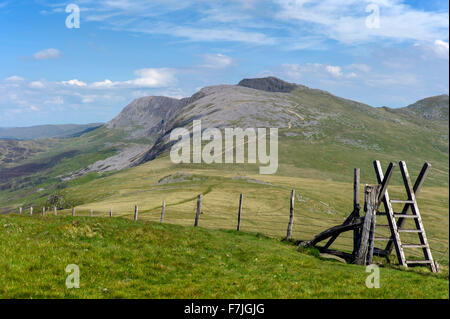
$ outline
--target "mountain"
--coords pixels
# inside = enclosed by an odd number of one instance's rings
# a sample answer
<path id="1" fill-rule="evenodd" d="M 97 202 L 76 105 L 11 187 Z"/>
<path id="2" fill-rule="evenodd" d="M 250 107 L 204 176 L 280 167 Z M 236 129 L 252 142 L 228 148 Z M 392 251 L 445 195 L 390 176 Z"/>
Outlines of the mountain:
<path id="1" fill-rule="evenodd" d="M 449 122 L 449 95 L 440 95 L 438 96 L 430 97 L 417 101 L 417 102 L 399 110 L 408 114 L 413 113 L 426 119 L 432 121 L 438 121 Z"/>
<path id="2" fill-rule="evenodd" d="M 244 79 L 238 83 L 238 86 L 241 86 L 255 89 L 270 92 L 281 92 L 288 93 L 301 86 L 294 83 L 289 83 L 275 77 L 265 77 L 267 78 L 262 78 Z"/>
<path id="3" fill-rule="evenodd" d="M 82 124 L 80 125 L 76 124 L 54 125 L 41 125 L 37 126 L 25 127 L 0 128 L 0 139 L 16 139 L 25 140 L 47 138 L 64 138 L 77 136 L 100 127 L 104 124 L 101 123 L 93 123 L 89 124 Z"/>
<path id="4" fill-rule="evenodd" d="M 159 96 L 143 97 L 135 100 L 125 107 L 121 113 L 103 126 L 90 125 L 86 128 L 76 127 L 68 128 L 62 133 L 54 128 L 51 134 L 42 130 L 33 136 L 64 136 L 64 139 L 45 139 L 26 144 L 0 140 L 0 207 L 20 201 L 42 198 L 58 190 L 69 188 L 131 168 L 168 156 L 168 151 L 173 143 L 169 138 L 172 130 L 178 127 L 191 128 L 193 119 L 202 119 L 202 128 L 215 127 L 274 127 L 279 129 L 279 167 L 277 175 L 348 181 L 352 177 L 342 168 L 351 169 L 357 167 L 364 168 L 362 177 L 373 178 L 371 163 L 375 158 L 384 161 L 406 160 L 411 170 L 419 170 L 424 161 L 432 162 L 434 169 L 427 182 L 431 185 L 448 187 L 448 95 L 428 98 L 401 109 L 378 108 L 336 96 L 328 92 L 288 82 L 272 77 L 255 79 L 244 79 L 236 85 L 221 85 L 205 87 L 189 98 L 177 99 Z M 210 169 L 256 173 L 258 165 L 228 166 L 224 164 L 198 165 L 193 164 L 187 168 Z"/>

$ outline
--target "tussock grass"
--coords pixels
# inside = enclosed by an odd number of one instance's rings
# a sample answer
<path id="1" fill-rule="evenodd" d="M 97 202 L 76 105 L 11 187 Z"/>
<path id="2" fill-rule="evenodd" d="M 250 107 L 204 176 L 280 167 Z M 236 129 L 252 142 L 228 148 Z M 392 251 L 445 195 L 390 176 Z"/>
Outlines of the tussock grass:
<path id="1" fill-rule="evenodd" d="M 448 276 L 397 270 L 387 267 L 380 268 L 381 284 L 380 289 L 368 289 L 365 285 L 366 276 L 365 267 L 344 264 L 318 257 L 312 252 L 298 253 L 292 244 L 264 236 L 228 230 L 215 230 L 139 221 L 135 222 L 123 218 L 53 217 L 7 215 L 0 217 L 0 250 L 2 254 L 0 261 L 0 298 L 7 298 L 448 298 Z M 66 275 L 65 269 L 68 264 L 77 264 L 80 268 L 80 289 L 67 289 L 65 285 Z"/>

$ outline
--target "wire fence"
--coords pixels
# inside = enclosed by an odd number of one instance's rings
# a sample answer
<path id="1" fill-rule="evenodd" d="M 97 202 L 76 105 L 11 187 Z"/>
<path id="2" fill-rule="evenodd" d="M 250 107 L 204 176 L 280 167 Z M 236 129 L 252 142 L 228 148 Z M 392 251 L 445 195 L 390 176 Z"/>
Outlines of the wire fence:
<path id="1" fill-rule="evenodd" d="M 245 206 L 245 199 L 240 220 L 240 231 L 262 234 L 269 237 L 283 238 L 287 236 L 287 231 L 289 220 L 289 201 L 284 202 L 272 209 L 268 208 L 261 204 L 251 208 Z M 80 207 L 55 211 L 44 207 L 29 209 L 25 212 L 20 209 L 20 213 L 38 215 L 86 216 L 99 217 L 120 217 L 155 222 L 161 222 L 162 205 L 150 207 L 136 206 L 128 210 L 115 211 L 113 207 L 106 210 L 97 210 Z M 296 208 L 292 222 L 292 240 L 310 240 L 323 231 L 331 227 L 342 224 L 345 218 L 329 214 L 319 214 L 312 212 L 307 209 Z M 199 226 L 212 229 L 236 230 L 238 221 L 238 200 L 236 200 L 236 211 L 229 210 L 231 205 L 221 206 L 215 201 L 203 196 L 201 204 L 202 208 L 199 217 Z M 196 198 L 179 204 L 165 203 L 164 218 L 164 223 L 176 224 L 188 226 L 193 225 L 197 211 Z M 428 239 L 434 259 L 441 263 L 448 264 L 448 239 L 432 237 Z M 350 253 L 353 251 L 353 232 L 342 232 L 330 248 Z M 390 229 L 386 227 L 378 227 L 375 232 L 375 237 L 391 238 Z M 420 249 L 408 249 L 405 253 L 407 257 L 417 258 L 424 255 Z M 415 243 L 412 238 L 407 237 L 401 241 L 405 244 L 418 244 L 418 235 Z M 375 246 L 384 247 L 388 241 L 379 243 L 375 241 Z"/>

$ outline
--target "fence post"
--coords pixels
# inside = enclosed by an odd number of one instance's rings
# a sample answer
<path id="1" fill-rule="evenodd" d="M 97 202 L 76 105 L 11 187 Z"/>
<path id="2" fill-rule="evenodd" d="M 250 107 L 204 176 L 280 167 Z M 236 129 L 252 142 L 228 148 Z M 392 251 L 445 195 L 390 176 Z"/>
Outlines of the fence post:
<path id="1" fill-rule="evenodd" d="M 356 256 L 355 263 L 361 265 L 365 265 L 372 261 L 373 253 L 373 232 L 375 225 L 375 221 L 376 213 L 378 206 L 378 199 L 381 185 L 365 185 L 365 209 L 366 213 L 364 218 L 364 222 L 362 228 L 358 250 Z"/>
<path id="2" fill-rule="evenodd" d="M 43 206 L 42 209 L 42 216 L 46 215 L 45 214 L 45 206 Z"/>
<path id="3" fill-rule="evenodd" d="M 93 217 L 93 210 L 91 207 L 90 212 L 90 216 Z"/>
<path id="4" fill-rule="evenodd" d="M 111 218 L 113 214 L 112 211 L 112 206 L 110 209 L 109 215 Z"/>
<path id="5" fill-rule="evenodd" d="M 161 215 L 160 223 L 163 223 L 164 222 L 165 206 L 165 200 L 163 200 Z"/>
<path id="6" fill-rule="evenodd" d="M 353 196 L 354 194 L 353 201 L 353 208 L 354 218 L 359 218 L 360 216 L 360 204 L 359 200 L 360 178 L 360 169 L 355 167 L 354 171 L 354 175 Z M 354 257 L 355 255 L 358 250 L 358 246 L 360 234 L 360 230 L 359 228 L 355 228 L 353 232 L 353 253 Z"/>
<path id="7" fill-rule="evenodd" d="M 238 218 L 237 231 L 240 231 L 241 219 L 242 208 L 243 202 L 243 195 L 241 192 L 239 201 Z"/>
<path id="8" fill-rule="evenodd" d="M 23 206 L 19 207 L 19 214 L 22 214 L 22 207 Z"/>
<path id="9" fill-rule="evenodd" d="M 201 212 L 201 206 L 202 198 L 202 194 L 199 194 L 197 197 L 197 204 L 196 215 L 195 220 L 194 227 L 197 227 L 199 223 L 199 219 Z"/>
<path id="10" fill-rule="evenodd" d="M 57 208 L 58 207 L 54 206 L 54 215 L 57 216 Z"/>
<path id="11" fill-rule="evenodd" d="M 137 221 L 138 219 L 138 205 L 135 205 L 134 217 L 134 221 Z"/>
<path id="12" fill-rule="evenodd" d="M 293 188 L 291 192 L 290 203 L 290 213 L 288 226 L 287 231 L 286 239 L 288 239 L 288 240 L 292 238 L 292 231 L 294 215 L 294 209 L 295 195 L 295 191 Z"/>
<path id="13" fill-rule="evenodd" d="M 76 207 L 72 206 L 72 217 L 76 216 L 75 215 L 75 208 Z"/>
<path id="14" fill-rule="evenodd" d="M 30 209 L 30 215 L 33 215 L 33 206 L 31 206 Z"/>

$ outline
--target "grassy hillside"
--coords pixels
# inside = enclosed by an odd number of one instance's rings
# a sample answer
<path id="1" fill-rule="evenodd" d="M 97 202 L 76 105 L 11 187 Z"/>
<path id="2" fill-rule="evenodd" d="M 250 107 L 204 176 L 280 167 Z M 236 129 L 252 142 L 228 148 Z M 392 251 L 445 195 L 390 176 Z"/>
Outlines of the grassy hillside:
<path id="1" fill-rule="evenodd" d="M 339 262 L 320 258 L 312 251 L 299 254 L 291 244 L 257 235 L 224 230 L 212 230 L 155 223 L 135 222 L 120 218 L 109 218 L 18 216 L 0 216 L 0 248 L 2 255 L 0 262 L 0 298 L 264 298 L 448 298 L 448 277 L 415 271 L 402 271 L 384 267 L 380 268 L 380 289 L 368 289 L 365 285 L 366 276 L 365 267 L 343 264 Z M 80 289 L 69 289 L 65 287 L 66 276 L 65 267 L 70 264 L 77 264 L 80 268 Z"/>
<path id="2" fill-rule="evenodd" d="M 352 168 L 342 167 L 342 174 L 348 175 L 348 181 L 336 181 L 323 175 L 315 177 L 296 177 L 296 174 L 314 176 L 314 171 L 292 169 L 294 176 L 259 175 L 256 169 L 250 169 L 245 165 L 231 165 L 213 169 L 207 165 L 199 166 L 172 164 L 166 156 L 156 160 L 106 177 L 71 181 L 65 189 L 59 190 L 59 194 L 67 201 L 77 203 L 76 208 L 77 214 L 88 216 L 91 208 L 97 216 L 107 216 L 112 207 L 114 216 L 132 217 L 135 204 L 139 205 L 140 219 L 151 221 L 159 221 L 162 201 L 166 201 L 166 221 L 173 224 L 192 225 L 194 220 L 197 194 L 203 193 L 203 213 L 200 219 L 200 226 L 215 229 L 220 228 L 235 229 L 239 194 L 244 193 L 242 224 L 243 231 L 260 232 L 270 236 L 280 237 L 285 235 L 289 216 L 289 198 L 291 189 L 296 189 L 294 232 L 294 239 L 307 240 L 329 227 L 342 223 L 352 209 Z M 449 219 L 448 188 L 431 186 L 426 181 L 418 200 L 424 223 L 434 256 L 442 265 L 448 265 Z M 346 233 L 338 239 L 332 247 L 346 251 L 352 251 L 352 234 Z M 375 183 L 375 177 L 369 161 L 362 168 L 361 193 L 365 183 Z M 39 212 L 45 203 L 32 194 L 22 200 L 34 203 L 35 211 Z M 400 185 L 394 183 L 390 192 L 392 198 L 404 198 L 404 191 Z M 401 236 L 408 242 L 417 242 L 417 236 L 406 234 Z M 416 250 L 407 250 L 408 257 L 420 256 L 420 252 Z M 387 229 L 379 227 L 376 235 L 385 236 Z M 382 217 L 378 217 L 378 224 L 384 224 L 388 222 Z M 411 170 L 412 179 L 418 174 L 418 170 Z M 70 214 L 70 208 L 59 213 Z M 396 176 L 401 175 L 397 167 Z M 389 163 L 382 162 L 385 168 Z M 376 245 L 381 247 L 382 242 Z"/>
<path id="3" fill-rule="evenodd" d="M 60 140 L 20 161 L 8 164 L 0 162 L 0 212 L 16 211 L 20 205 L 28 211 L 31 204 L 39 213 L 50 195 L 58 194 L 64 201 L 62 214 L 69 214 L 71 205 L 76 206 L 77 213 L 87 215 L 92 208 L 95 215 L 107 215 L 112 208 L 115 216 L 131 217 L 135 205 L 139 206 L 141 219 L 151 221 L 158 221 L 162 202 L 166 200 L 166 221 L 172 224 L 192 225 L 197 194 L 204 194 L 203 209 L 200 225 L 213 229 L 235 229 L 239 194 L 244 193 L 243 230 L 278 237 L 285 235 L 289 210 L 289 194 L 292 188 L 296 190 L 294 234 L 295 239 L 307 240 L 327 228 L 341 223 L 352 210 L 352 184 L 353 168 L 361 168 L 361 185 L 376 183 L 372 161 L 379 159 L 385 169 L 390 161 L 406 160 L 413 182 L 425 161 L 431 162 L 432 167 L 418 200 L 433 255 L 444 266 L 448 266 L 449 224 L 449 180 L 448 121 L 443 121 L 439 115 L 448 109 L 448 98 L 433 98 L 404 109 L 375 108 L 356 102 L 340 98 L 319 90 L 297 87 L 286 93 L 262 91 L 246 87 L 229 85 L 206 88 L 179 105 L 180 111 L 169 117 L 152 98 L 142 99 L 132 103 L 113 122 L 113 129 L 107 125 L 78 137 Z M 259 175 L 259 165 L 201 164 L 173 164 L 168 157 L 168 134 L 173 127 L 182 126 L 191 127 L 193 118 L 202 118 L 202 126 L 279 127 L 279 166 L 276 175 Z M 405 197 L 400 181 L 400 173 L 397 167 L 392 180 L 391 198 L 401 199 Z M 352 247 L 352 234 L 343 234 L 332 247 L 349 252 Z M 418 237 L 408 234 L 401 237 L 405 243 L 417 243 Z M 420 258 L 420 251 L 409 250 L 405 253 L 410 258 Z M 376 237 L 386 237 L 387 229 L 378 227 Z M 386 220 L 379 218 L 378 224 L 386 224 Z M 269 83 L 268 88 L 279 88 Z M 427 109 L 430 100 L 432 109 Z M 381 249 L 383 243 L 376 243 Z"/>

